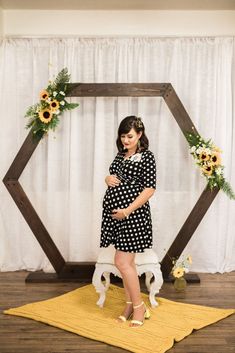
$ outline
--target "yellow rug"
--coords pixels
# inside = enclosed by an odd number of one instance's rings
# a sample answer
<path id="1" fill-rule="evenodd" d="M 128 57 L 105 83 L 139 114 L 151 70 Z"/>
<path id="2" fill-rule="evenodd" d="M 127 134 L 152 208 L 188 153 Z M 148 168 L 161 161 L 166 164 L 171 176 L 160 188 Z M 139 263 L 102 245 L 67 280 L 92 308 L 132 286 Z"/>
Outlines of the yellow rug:
<path id="1" fill-rule="evenodd" d="M 99 297 L 93 285 L 89 284 L 60 296 L 47 300 L 24 305 L 20 307 L 5 310 L 3 314 L 7 314 L 26 317 L 81 335 L 88 338 L 100 341 L 137 353 L 161 353 L 165 352 L 173 346 L 174 340 L 177 342 L 192 333 L 193 329 L 197 330 L 216 322 L 234 313 L 235 309 L 223 309 L 182 303 L 169 300 L 159 297 L 157 299 L 159 306 L 155 308 L 150 307 L 147 293 L 142 293 L 142 297 L 149 308 L 151 313 L 151 318 L 145 321 L 143 326 L 136 328 L 128 327 L 129 321 L 122 323 L 116 323 L 115 318 L 120 314 L 123 309 L 125 298 L 124 289 L 112 284 L 106 294 L 106 299 L 103 309 L 95 304 Z"/>

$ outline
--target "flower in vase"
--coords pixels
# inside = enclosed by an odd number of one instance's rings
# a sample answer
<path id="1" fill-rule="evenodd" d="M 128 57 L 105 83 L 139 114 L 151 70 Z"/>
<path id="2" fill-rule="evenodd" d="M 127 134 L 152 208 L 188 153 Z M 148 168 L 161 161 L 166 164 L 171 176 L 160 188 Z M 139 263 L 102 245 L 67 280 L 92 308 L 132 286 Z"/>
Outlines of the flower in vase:
<path id="1" fill-rule="evenodd" d="M 173 274 L 174 277 L 179 278 L 183 276 L 184 274 L 184 270 L 182 268 L 178 267 L 174 269 Z"/>

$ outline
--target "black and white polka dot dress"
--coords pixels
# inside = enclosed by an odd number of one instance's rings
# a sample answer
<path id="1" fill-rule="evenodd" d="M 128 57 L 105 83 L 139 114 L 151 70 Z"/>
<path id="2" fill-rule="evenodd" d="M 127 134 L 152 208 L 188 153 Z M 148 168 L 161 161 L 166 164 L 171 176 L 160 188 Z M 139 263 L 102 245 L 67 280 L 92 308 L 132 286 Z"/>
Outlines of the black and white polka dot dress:
<path id="1" fill-rule="evenodd" d="M 121 181 L 118 185 L 113 187 L 108 186 L 103 199 L 102 208 L 102 217 L 101 230 L 100 247 L 107 247 L 112 243 L 117 250 L 134 253 L 144 252 L 145 248 L 152 248 L 153 244 L 152 239 L 152 225 L 150 205 L 148 201 L 130 214 L 128 218 L 124 218 L 120 220 L 111 218 L 111 211 L 118 208 L 127 208 L 145 188 L 156 188 L 156 166 L 154 154 L 149 150 L 145 150 L 128 157 L 124 159 L 125 152 L 118 152 L 109 169 L 110 174 L 116 174 Z"/>

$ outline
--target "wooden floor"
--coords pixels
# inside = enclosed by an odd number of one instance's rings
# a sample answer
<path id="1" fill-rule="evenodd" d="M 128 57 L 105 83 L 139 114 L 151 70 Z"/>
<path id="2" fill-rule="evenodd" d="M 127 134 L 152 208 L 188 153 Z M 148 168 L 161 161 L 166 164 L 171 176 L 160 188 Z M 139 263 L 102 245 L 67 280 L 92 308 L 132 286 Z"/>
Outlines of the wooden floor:
<path id="1" fill-rule="evenodd" d="M 24 280 L 28 273 L 25 271 L 19 271 L 15 272 L 0 272 L 0 353 L 73 353 L 77 352 L 82 353 L 119 353 L 128 351 L 104 343 L 86 338 L 30 319 L 3 314 L 3 310 L 36 301 L 48 299 L 68 292 L 88 283 L 76 283 L 26 284 Z M 201 284 L 188 284 L 187 289 L 185 293 L 177 293 L 174 289 L 172 283 L 164 283 L 162 288 L 158 296 L 172 300 L 195 304 L 211 306 L 222 308 L 235 308 L 235 271 L 223 274 L 199 274 L 201 280 Z M 231 315 L 223 320 L 194 332 L 180 342 L 176 343 L 173 348 L 166 352 L 171 353 L 228 353 L 235 352 L 235 315 Z M 143 282 L 141 279 L 141 291 L 147 293 Z M 115 285 L 122 286 L 122 282 L 115 282 Z"/>

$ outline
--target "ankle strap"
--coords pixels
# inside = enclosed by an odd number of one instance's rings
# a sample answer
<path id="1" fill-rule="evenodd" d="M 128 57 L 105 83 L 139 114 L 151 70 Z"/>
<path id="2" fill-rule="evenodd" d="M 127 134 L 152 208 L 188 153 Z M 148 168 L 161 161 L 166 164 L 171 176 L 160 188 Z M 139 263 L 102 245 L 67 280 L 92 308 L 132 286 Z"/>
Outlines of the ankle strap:
<path id="1" fill-rule="evenodd" d="M 139 305 L 135 306 L 133 306 L 134 309 L 139 307 L 144 304 L 143 300 Z"/>
<path id="2" fill-rule="evenodd" d="M 127 304 L 132 304 L 132 302 L 130 301 L 126 301 Z"/>

